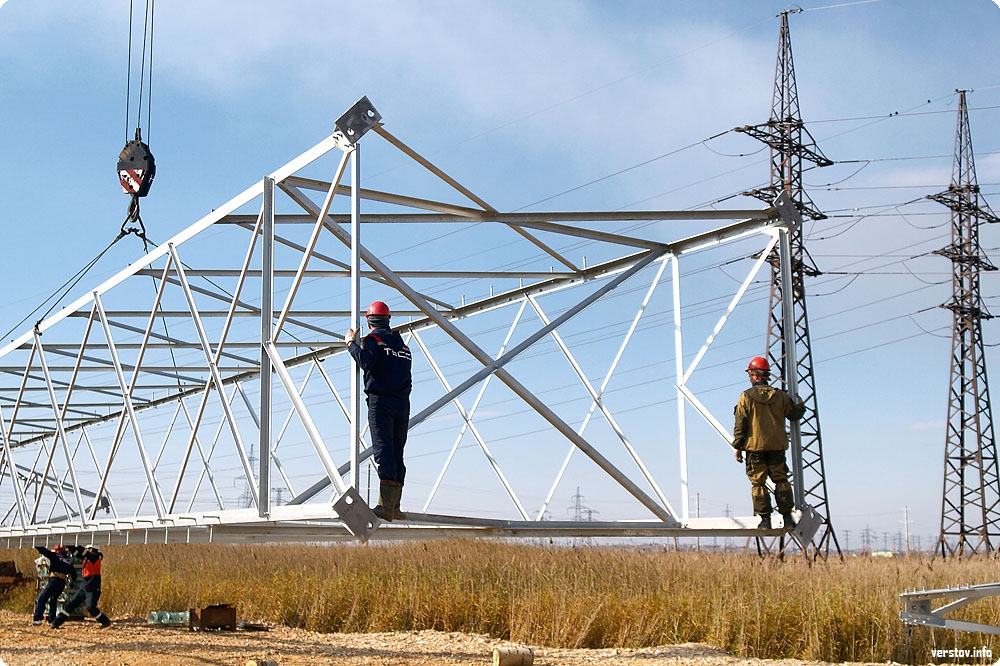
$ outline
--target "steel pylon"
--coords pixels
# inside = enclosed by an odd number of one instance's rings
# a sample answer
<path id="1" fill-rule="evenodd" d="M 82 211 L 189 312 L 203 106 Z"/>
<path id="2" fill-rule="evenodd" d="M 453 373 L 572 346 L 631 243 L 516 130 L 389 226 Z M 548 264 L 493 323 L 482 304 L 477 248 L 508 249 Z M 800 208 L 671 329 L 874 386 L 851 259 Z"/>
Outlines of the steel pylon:
<path id="1" fill-rule="evenodd" d="M 797 386 L 797 393 L 808 409 L 798 425 L 800 431 L 801 455 L 792 455 L 793 468 L 798 463 L 802 480 L 801 487 L 793 487 L 797 506 L 809 505 L 823 519 L 823 525 L 815 534 L 812 545 L 816 555 L 828 556 L 831 546 L 841 555 L 828 506 L 819 413 L 813 369 L 804 280 L 821 274 L 809 256 L 804 243 L 801 218 L 822 219 L 826 217 L 810 199 L 803 186 L 804 162 L 820 167 L 834 164 L 820 150 L 801 119 L 788 22 L 788 10 L 780 14 L 779 46 L 776 67 L 771 117 L 766 123 L 736 129 L 767 144 L 771 150 L 770 185 L 747 193 L 762 200 L 772 200 L 780 193 L 787 192 L 799 213 L 798 222 L 790 227 L 791 261 L 790 281 L 792 297 L 791 335 L 786 335 L 786 320 L 782 305 L 785 282 L 776 255 L 769 257 L 772 268 L 767 353 L 772 364 L 783 369 L 782 376 L 786 388 Z M 794 346 L 794 353 L 789 353 L 788 346 Z"/>
<path id="2" fill-rule="evenodd" d="M 987 259 L 979 243 L 980 221 L 995 222 L 1000 221 L 984 202 L 980 204 L 965 91 L 959 91 L 959 105 L 951 185 L 945 191 L 928 197 L 951 209 L 951 244 L 936 252 L 952 261 L 953 292 L 951 301 L 941 306 L 953 312 L 952 350 L 945 453 L 941 529 L 937 551 L 942 555 L 990 554 L 997 548 L 1000 529 L 998 467 L 982 333 L 982 320 L 992 318 L 982 301 L 980 290 L 980 272 L 998 270 Z"/>

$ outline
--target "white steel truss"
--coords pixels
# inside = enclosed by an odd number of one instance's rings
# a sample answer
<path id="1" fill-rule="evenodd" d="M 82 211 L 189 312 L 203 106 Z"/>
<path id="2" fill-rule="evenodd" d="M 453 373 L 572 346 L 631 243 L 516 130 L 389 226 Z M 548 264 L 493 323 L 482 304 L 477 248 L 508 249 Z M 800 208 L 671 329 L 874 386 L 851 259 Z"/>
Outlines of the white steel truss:
<path id="1" fill-rule="evenodd" d="M 501 213 L 391 134 L 373 113 L 353 137 L 341 124 L 352 112 L 373 110 L 363 98 L 331 135 L 0 349 L 0 545 L 17 546 L 53 540 L 127 543 L 289 541 L 453 536 L 762 536 L 752 518 L 693 518 L 688 511 L 686 405 L 702 416 L 724 441 L 732 437 L 692 389 L 691 377 L 774 248 L 788 262 L 788 222 L 774 205 L 763 210 Z M 378 524 L 356 490 L 371 459 L 359 373 L 347 356 L 342 331 L 359 327 L 361 304 L 376 297 L 392 304 L 393 324 L 414 347 L 415 388 L 407 456 L 415 455 L 419 431 L 457 418 L 421 511 L 393 524 Z M 619 422 L 605 395 L 657 289 L 666 280 L 672 285 L 681 504 L 677 512 L 627 428 Z M 757 259 L 697 354 L 684 364 L 679 269 L 682 258 L 735 242 L 756 244 Z M 539 511 L 526 505 L 520 476 L 533 461 L 496 455 L 507 446 L 480 428 L 485 394 L 498 387 L 545 430 L 544 440 L 568 451 L 544 487 Z M 647 517 L 584 522 L 545 520 L 546 510 L 577 452 Z M 562 329 L 625 286 L 645 292 L 626 330 L 612 340 L 616 353 L 598 382 L 591 379 Z M 385 140 L 466 204 L 361 188 L 361 135 Z M 510 502 L 509 508 L 428 513 L 452 468 L 466 434 Z M 529 357 L 542 342 L 554 346 L 583 391 L 583 414 L 562 409 L 533 388 L 538 370 Z M 462 255 L 489 249 L 501 239 L 531 248 L 535 261 L 487 271 Z M 655 240 L 630 231 L 629 223 L 720 221 L 724 225 L 671 241 Z M 444 247 L 424 254 L 431 267 L 408 267 L 392 257 L 423 241 Z M 579 265 L 567 256 L 572 243 L 585 243 L 601 261 Z M 481 247 L 463 240 L 457 255 L 450 230 L 490 233 Z M 227 499 L 223 478 L 244 478 L 243 504 Z M 600 419 L 610 437 L 589 436 L 588 426 Z M 465 291 L 504 286 L 466 302 Z M 458 257 L 445 270 L 432 265 L 443 256 Z M 378 252 L 367 240 L 392 240 Z"/>

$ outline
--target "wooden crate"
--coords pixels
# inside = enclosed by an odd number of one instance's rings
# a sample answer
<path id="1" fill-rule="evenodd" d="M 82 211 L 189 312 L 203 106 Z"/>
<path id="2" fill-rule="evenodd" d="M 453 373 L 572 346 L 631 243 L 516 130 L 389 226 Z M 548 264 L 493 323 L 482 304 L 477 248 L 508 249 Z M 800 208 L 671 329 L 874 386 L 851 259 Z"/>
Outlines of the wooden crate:
<path id="1" fill-rule="evenodd" d="M 194 629 L 225 629 L 236 630 L 236 612 L 235 608 L 227 604 L 207 606 L 201 609 L 189 609 L 189 628 Z"/>

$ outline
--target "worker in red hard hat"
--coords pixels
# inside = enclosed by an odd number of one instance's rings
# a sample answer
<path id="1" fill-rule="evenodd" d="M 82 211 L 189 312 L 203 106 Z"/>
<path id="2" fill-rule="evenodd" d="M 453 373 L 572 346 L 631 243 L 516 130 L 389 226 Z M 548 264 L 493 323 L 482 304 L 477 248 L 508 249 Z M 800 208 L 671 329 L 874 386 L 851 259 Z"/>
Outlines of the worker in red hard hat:
<path id="1" fill-rule="evenodd" d="M 49 576 L 45 586 L 36 600 L 32 625 L 41 625 L 47 612 L 47 619 L 50 624 L 55 620 L 58 600 L 68 581 L 75 582 L 77 577 L 76 570 L 66 548 L 61 545 L 54 545 L 52 551 L 39 545 L 34 548 L 43 556 L 49 560 Z"/>
<path id="2" fill-rule="evenodd" d="M 733 445 L 737 462 L 743 462 L 746 456 L 746 473 L 752 485 L 751 491 L 754 513 L 760 516 L 759 529 L 771 529 L 772 504 L 766 483 L 769 477 L 774 484 L 775 503 L 783 519 L 785 529 L 790 529 L 796 523 L 793 516 L 794 502 L 785 455 L 788 445 L 788 435 L 784 424 L 785 420 L 798 420 L 805 412 L 804 403 L 794 401 L 785 391 L 770 386 L 770 365 L 766 358 L 758 356 L 751 359 L 746 370 L 752 386 L 742 393 L 736 405 Z"/>
<path id="3" fill-rule="evenodd" d="M 370 431 L 380 484 L 379 501 L 373 512 L 380 518 L 389 521 L 406 518 L 400 508 L 401 496 L 406 470 L 403 458 L 403 453 L 407 437 L 412 380 L 411 371 L 412 357 L 409 349 L 398 332 L 392 330 L 389 325 L 391 315 L 388 306 L 383 301 L 373 301 L 366 311 L 366 319 L 370 332 L 358 343 L 356 329 L 350 328 L 345 336 L 349 352 L 363 372 Z"/>

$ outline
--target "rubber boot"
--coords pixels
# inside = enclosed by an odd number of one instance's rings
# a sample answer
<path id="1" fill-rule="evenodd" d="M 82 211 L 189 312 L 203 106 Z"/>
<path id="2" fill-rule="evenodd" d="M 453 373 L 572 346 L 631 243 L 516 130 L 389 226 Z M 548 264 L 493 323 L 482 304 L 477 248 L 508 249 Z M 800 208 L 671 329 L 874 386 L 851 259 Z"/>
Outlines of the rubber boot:
<path id="1" fill-rule="evenodd" d="M 785 530 L 790 530 L 795 527 L 796 523 L 794 516 L 790 512 L 786 513 L 781 513 Z"/>
<path id="2" fill-rule="evenodd" d="M 756 528 L 760 529 L 772 529 L 771 518 L 770 513 L 760 516 L 760 521 Z"/>
<path id="3" fill-rule="evenodd" d="M 392 499 L 394 491 L 399 486 L 392 486 L 385 482 L 381 482 L 379 492 L 379 500 L 377 506 L 372 510 L 379 519 L 391 522 L 394 517 L 394 513 Z M 398 507 L 398 500 L 396 506 Z"/>
<path id="4" fill-rule="evenodd" d="M 391 499 L 392 503 L 393 519 L 398 520 L 404 520 L 407 518 L 406 514 L 402 512 L 400 507 L 402 490 L 403 490 L 402 483 L 401 485 L 392 487 Z"/>
<path id="5" fill-rule="evenodd" d="M 102 629 L 105 629 L 110 627 L 112 623 L 110 619 L 105 613 L 101 612 L 96 616 L 95 615 L 95 620 L 98 621 Z"/>
<path id="6" fill-rule="evenodd" d="M 69 617 L 68 614 L 63 611 L 59 611 L 59 612 L 54 619 L 50 625 L 52 628 L 57 629 L 61 627 L 61 625 L 65 623 Z"/>

